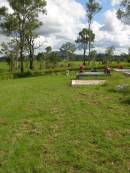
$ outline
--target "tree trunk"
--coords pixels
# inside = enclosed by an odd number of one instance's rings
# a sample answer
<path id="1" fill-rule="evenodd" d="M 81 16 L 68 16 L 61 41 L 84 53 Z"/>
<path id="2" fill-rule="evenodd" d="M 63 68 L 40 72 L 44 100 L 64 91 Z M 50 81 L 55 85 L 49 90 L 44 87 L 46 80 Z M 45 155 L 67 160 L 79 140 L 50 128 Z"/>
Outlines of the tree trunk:
<path id="1" fill-rule="evenodd" d="M 30 51 L 29 60 L 30 58 L 30 70 L 33 70 L 34 68 L 34 62 L 33 64 L 34 60 L 34 50 L 33 46 L 31 46 Z"/>
<path id="2" fill-rule="evenodd" d="M 11 58 L 10 67 L 10 71 L 13 72 L 13 62 Z"/>
<path id="3" fill-rule="evenodd" d="M 25 35 L 24 26 L 24 22 L 26 21 L 22 21 L 22 29 L 20 31 L 20 65 L 21 63 L 20 69 L 22 74 L 24 71 L 24 58 L 23 54 L 24 50 L 25 38 L 24 33 Z"/>
<path id="4" fill-rule="evenodd" d="M 23 58 L 24 60 L 23 53 L 23 46 L 21 46 L 20 49 L 20 61 L 21 65 L 20 68 L 22 74 L 24 71 L 24 62 Z"/>
<path id="5" fill-rule="evenodd" d="M 86 65 L 86 49 L 84 49 L 83 62 L 84 65 Z"/>
<path id="6" fill-rule="evenodd" d="M 30 62 L 30 70 L 33 70 L 33 59 L 31 57 Z"/>
<path id="7" fill-rule="evenodd" d="M 29 56 L 30 62 L 30 68 L 29 66 L 30 70 L 33 70 L 34 66 L 33 65 L 33 56 L 31 52 Z"/>
<path id="8" fill-rule="evenodd" d="M 88 63 L 89 65 L 90 63 L 90 55 L 91 49 L 91 45 L 90 32 L 91 26 L 91 22 L 90 20 L 89 27 L 89 41 L 88 46 L 89 50 Z"/>

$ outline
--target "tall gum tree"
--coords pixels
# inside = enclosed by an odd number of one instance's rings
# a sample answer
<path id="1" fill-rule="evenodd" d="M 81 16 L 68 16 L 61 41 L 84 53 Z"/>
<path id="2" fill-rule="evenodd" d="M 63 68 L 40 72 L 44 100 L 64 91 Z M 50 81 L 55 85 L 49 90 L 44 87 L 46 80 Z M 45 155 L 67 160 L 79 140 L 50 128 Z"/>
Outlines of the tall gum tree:
<path id="1" fill-rule="evenodd" d="M 29 66 L 30 70 L 33 70 L 34 68 L 34 52 L 36 48 L 35 45 L 35 40 L 38 36 L 38 35 L 35 31 L 42 23 L 38 20 L 34 18 L 34 17 L 30 15 L 28 19 L 28 23 L 26 25 L 25 40 L 26 38 L 26 46 L 28 54 L 30 64 Z"/>
<path id="2" fill-rule="evenodd" d="M 32 38 L 32 36 L 33 30 L 36 29 L 36 25 L 33 27 L 39 15 L 39 13 L 41 13 L 45 14 L 46 10 L 45 12 L 46 1 L 44 0 L 8 0 L 10 6 L 12 10 L 12 14 L 10 14 L 6 13 L 4 16 L 5 18 L 2 24 L 3 29 L 11 36 L 14 37 L 15 35 L 19 41 L 20 63 L 20 68 L 21 72 L 24 72 L 24 52 L 26 48 L 27 50 L 27 32 L 29 33 L 27 29 L 29 28 L 31 30 L 30 34 Z M 38 24 L 37 28 L 39 26 Z M 31 19 L 30 17 L 31 15 Z"/>
<path id="3" fill-rule="evenodd" d="M 88 2 L 86 4 L 86 10 L 87 14 L 88 24 L 89 31 L 93 30 L 91 28 L 91 27 L 94 17 L 101 9 L 100 3 L 98 1 L 94 0 L 88 0 Z M 90 39 L 88 43 L 89 51 L 89 57 L 90 59 L 91 45 L 91 41 Z"/>

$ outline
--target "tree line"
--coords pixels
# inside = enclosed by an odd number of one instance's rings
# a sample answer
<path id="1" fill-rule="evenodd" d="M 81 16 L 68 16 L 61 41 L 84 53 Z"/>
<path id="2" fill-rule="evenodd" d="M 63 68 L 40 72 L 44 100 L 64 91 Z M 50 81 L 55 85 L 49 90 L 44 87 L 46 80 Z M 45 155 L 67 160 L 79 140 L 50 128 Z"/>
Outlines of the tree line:
<path id="1" fill-rule="evenodd" d="M 94 65 L 97 58 L 97 54 L 94 49 L 95 34 L 92 30 L 92 24 L 95 16 L 102 8 L 99 2 L 95 0 L 88 0 L 86 4 L 86 18 L 88 23 L 88 27 L 82 29 L 79 33 L 74 43 L 67 42 L 61 46 L 60 51 L 60 55 L 59 57 L 59 53 L 52 51 L 51 45 L 47 47 L 45 53 L 40 53 L 35 57 L 35 49 L 37 49 L 35 42 L 38 36 L 37 29 L 43 24 L 39 19 L 39 14 L 47 15 L 46 7 L 47 3 L 45 0 L 8 0 L 9 6 L 10 4 L 11 11 L 5 7 L 0 7 L 0 25 L 2 29 L 3 33 L 7 35 L 10 41 L 1 43 L 2 50 L 1 48 L 1 54 L 7 56 L 8 63 L 10 64 L 10 70 L 12 71 L 15 69 L 20 69 L 21 73 L 25 72 L 24 71 L 24 62 L 27 61 L 29 62 L 29 69 L 32 70 L 34 69 L 34 59 L 37 59 L 40 63 L 41 69 L 42 65 L 44 59 L 46 67 L 52 64 L 54 67 L 56 64 L 58 60 L 59 62 L 61 56 L 68 60 L 72 59 L 76 50 L 76 49 L 83 50 L 83 64 L 85 65 L 87 60 L 89 65 L 91 59 Z M 121 4 L 120 8 L 117 12 L 117 16 L 123 23 L 129 24 L 130 0 L 123 0 Z M 113 59 L 114 53 L 115 48 L 112 46 L 106 49 L 105 55 L 106 59 L 105 58 L 105 62 L 108 66 Z M 88 49 L 88 56 L 85 55 Z"/>

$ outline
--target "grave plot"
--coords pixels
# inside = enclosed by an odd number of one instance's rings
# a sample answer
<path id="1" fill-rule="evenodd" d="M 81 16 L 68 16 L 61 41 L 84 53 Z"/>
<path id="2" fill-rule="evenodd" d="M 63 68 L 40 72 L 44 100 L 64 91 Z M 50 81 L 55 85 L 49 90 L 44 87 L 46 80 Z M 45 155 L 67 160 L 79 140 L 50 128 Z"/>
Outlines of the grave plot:
<path id="1" fill-rule="evenodd" d="M 96 85 L 101 85 L 105 84 L 106 80 L 72 80 L 71 85 L 74 86 L 83 86 Z"/>

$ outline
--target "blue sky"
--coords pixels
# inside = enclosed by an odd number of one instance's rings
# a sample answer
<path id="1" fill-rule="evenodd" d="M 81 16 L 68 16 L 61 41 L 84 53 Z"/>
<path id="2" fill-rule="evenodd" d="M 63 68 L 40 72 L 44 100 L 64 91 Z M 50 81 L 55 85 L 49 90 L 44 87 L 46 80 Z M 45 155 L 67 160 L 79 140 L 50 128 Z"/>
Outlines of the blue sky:
<path id="1" fill-rule="evenodd" d="M 118 20 L 116 14 L 117 10 L 119 7 L 121 0 L 98 0 L 96 1 L 100 1 L 102 9 L 100 12 L 95 15 L 94 20 L 94 25 L 93 27 L 96 34 L 96 39 L 98 40 L 96 43 L 96 47 L 97 45 L 98 49 L 103 50 L 105 51 L 106 47 L 113 46 L 111 45 L 115 46 L 116 50 L 116 53 L 119 54 L 123 52 L 127 53 L 128 51 L 128 47 L 130 47 L 130 43 L 129 45 L 130 39 L 130 26 L 126 25 L 125 25 Z M 83 6 L 85 10 L 86 3 L 89 1 L 87 0 L 78 0 L 76 1 L 83 5 Z M 87 16 L 86 18 L 86 23 L 87 21 Z M 98 30 L 97 28 L 98 26 Z"/>
<path id="2" fill-rule="evenodd" d="M 102 24 L 103 24 L 103 15 L 106 11 L 111 10 L 113 9 L 112 2 L 111 4 L 111 0 L 100 0 L 101 5 L 102 9 L 97 15 L 96 13 L 95 19 L 96 21 Z M 81 3 L 84 7 L 85 9 L 86 3 L 89 1 L 87 0 L 77 0 L 77 2 Z M 118 7 L 119 6 L 114 6 L 114 8 Z"/>

